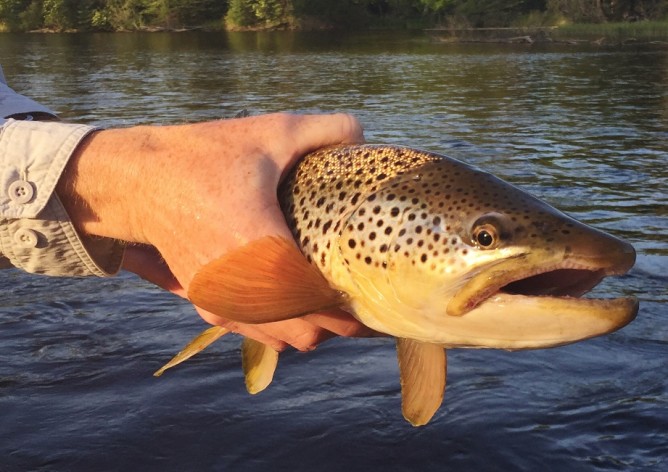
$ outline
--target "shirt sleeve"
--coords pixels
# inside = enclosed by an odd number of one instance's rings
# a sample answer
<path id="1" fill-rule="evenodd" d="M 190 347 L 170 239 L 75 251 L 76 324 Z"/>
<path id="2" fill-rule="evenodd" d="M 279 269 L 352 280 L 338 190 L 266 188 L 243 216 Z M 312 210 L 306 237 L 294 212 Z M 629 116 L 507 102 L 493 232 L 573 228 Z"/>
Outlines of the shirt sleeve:
<path id="1" fill-rule="evenodd" d="M 113 239 L 84 236 L 78 234 L 55 191 L 56 185 L 73 152 L 85 137 L 96 129 L 90 126 L 55 122 L 21 121 L 10 118 L 0 121 L 0 269 L 11 265 L 32 273 L 61 276 L 111 276 L 121 268 L 124 247 L 122 243 Z M 0 68 L 0 112 L 3 118 L 32 113 L 51 113 L 48 109 L 17 94 L 5 85 Z"/>
<path id="2" fill-rule="evenodd" d="M 57 117 L 53 112 L 46 107 L 32 100 L 17 93 L 7 85 L 1 66 L 0 67 L 0 126 L 4 123 L 7 118 L 11 117 L 21 119 L 31 119 L 38 116 L 45 116 L 53 118 Z"/>

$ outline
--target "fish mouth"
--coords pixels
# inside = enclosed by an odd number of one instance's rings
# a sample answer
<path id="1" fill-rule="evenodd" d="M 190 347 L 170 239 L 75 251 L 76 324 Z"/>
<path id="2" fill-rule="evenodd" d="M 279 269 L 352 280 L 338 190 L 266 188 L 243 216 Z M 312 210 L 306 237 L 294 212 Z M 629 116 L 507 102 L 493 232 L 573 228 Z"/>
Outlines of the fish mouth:
<path id="1" fill-rule="evenodd" d="M 498 294 L 531 297 L 554 298 L 579 298 L 596 286 L 607 276 L 625 274 L 628 269 L 622 267 L 600 268 L 566 262 L 552 266 L 535 268 L 527 271 L 525 258 L 521 257 L 496 266 L 492 269 L 474 277 L 455 295 L 449 304 L 447 310 L 448 315 L 455 316 L 462 316 L 475 308 L 486 300 Z M 509 270 L 508 265 L 519 266 L 518 270 Z"/>
<path id="2" fill-rule="evenodd" d="M 558 346 L 609 333 L 621 328 L 633 320 L 637 314 L 639 305 L 636 297 L 623 297 L 607 299 L 582 297 L 601 282 L 605 277 L 625 274 L 635 263 L 635 253 L 629 244 L 628 248 L 609 258 L 566 257 L 559 261 L 560 256 L 553 256 L 551 264 L 546 254 L 523 255 L 507 259 L 475 275 L 452 298 L 447 307 L 447 317 L 462 319 L 458 325 L 464 326 L 464 319 L 470 318 L 466 325 L 476 326 L 476 330 L 486 330 L 488 334 L 483 341 L 477 340 L 478 345 L 508 349 L 528 349 Z M 459 345 L 473 345 L 462 341 Z"/>
<path id="3" fill-rule="evenodd" d="M 549 270 L 521 278 L 506 284 L 498 288 L 497 292 L 513 295 L 536 296 L 571 297 L 580 297 L 588 292 L 602 281 L 607 275 L 605 271 L 600 269 L 596 270 L 572 268 L 558 268 L 553 270 Z"/>
<path id="4" fill-rule="evenodd" d="M 535 297 L 578 298 L 585 294 L 601 282 L 605 277 L 626 274 L 635 264 L 636 253 L 632 245 L 606 234 L 595 242 L 597 249 L 585 248 L 578 251 L 568 250 L 561 251 L 537 250 L 520 253 L 499 260 L 486 266 L 470 277 L 452 298 L 447 307 L 447 315 L 460 316 L 464 315 L 495 294 L 500 294 Z"/>

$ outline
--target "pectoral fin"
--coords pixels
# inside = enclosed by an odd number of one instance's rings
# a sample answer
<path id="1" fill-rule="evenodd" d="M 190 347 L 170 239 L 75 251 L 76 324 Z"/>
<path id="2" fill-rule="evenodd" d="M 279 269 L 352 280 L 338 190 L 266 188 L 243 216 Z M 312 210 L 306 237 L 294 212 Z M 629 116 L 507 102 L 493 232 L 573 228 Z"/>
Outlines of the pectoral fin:
<path id="1" fill-rule="evenodd" d="M 242 346 L 242 366 L 245 377 L 245 382 L 247 390 L 250 394 L 256 394 L 264 390 L 272 381 L 278 360 L 278 352 L 264 344 L 249 338 L 244 338 Z"/>
<path id="2" fill-rule="evenodd" d="M 159 377 L 168 369 L 177 365 L 183 362 L 201 351 L 221 337 L 230 331 L 220 326 L 212 326 L 198 335 L 182 350 L 166 364 L 153 374 L 154 376 Z"/>
<path id="3" fill-rule="evenodd" d="M 204 266 L 194 277 L 189 288 L 188 297 L 197 306 L 227 319 L 247 323 L 267 323 L 292 318 L 323 309 L 337 307 L 343 303 L 343 295 L 330 287 L 323 275 L 308 262 L 293 243 L 281 237 L 268 236 L 255 241 Z"/>
<path id="4" fill-rule="evenodd" d="M 421 426 L 427 424 L 442 403 L 445 386 L 447 365 L 445 349 L 441 345 L 425 343 L 403 338 L 397 338 L 397 351 L 400 373 L 402 397 L 402 411 L 405 419 L 415 426 Z"/>

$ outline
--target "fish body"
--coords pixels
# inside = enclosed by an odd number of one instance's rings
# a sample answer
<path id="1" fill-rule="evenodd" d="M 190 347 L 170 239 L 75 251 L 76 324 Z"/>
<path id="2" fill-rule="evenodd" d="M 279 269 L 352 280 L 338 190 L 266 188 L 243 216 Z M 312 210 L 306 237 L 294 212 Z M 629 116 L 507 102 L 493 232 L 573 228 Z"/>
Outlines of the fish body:
<path id="1" fill-rule="evenodd" d="M 368 145 L 324 149 L 307 156 L 280 188 L 280 202 L 296 241 L 309 262 L 315 265 L 334 288 L 346 294 L 350 311 L 366 325 L 378 331 L 398 337 L 442 344 L 446 347 L 490 347 L 512 349 L 547 347 L 583 339 L 585 330 L 593 329 L 592 335 L 599 335 L 609 321 L 613 329 L 627 319 L 627 311 L 636 301 L 620 299 L 586 307 L 591 302 L 576 298 L 592 288 L 606 275 L 625 273 L 633 264 L 636 254 L 630 245 L 572 219 L 551 206 L 492 175 L 457 160 L 427 152 L 394 146 Z M 557 309 L 563 318 L 549 322 L 540 316 Z"/>
<path id="2" fill-rule="evenodd" d="M 279 201 L 296 243 L 268 236 L 205 266 L 195 277 L 188 294 L 192 302 L 227 319 L 257 323 L 276 321 L 331 307 L 343 307 L 371 329 L 396 337 L 405 417 L 415 426 L 427 423 L 442 401 L 446 372 L 446 347 L 525 349 L 557 346 L 611 332 L 630 322 L 638 311 L 638 301 L 631 297 L 604 300 L 579 298 L 607 276 L 626 273 L 636 260 L 632 245 L 578 222 L 532 196 L 486 172 L 445 156 L 403 147 L 379 145 L 349 145 L 321 149 L 304 157 L 279 187 Z M 259 356 L 243 352 L 248 366 Z M 273 373 L 275 361 L 262 363 Z"/>

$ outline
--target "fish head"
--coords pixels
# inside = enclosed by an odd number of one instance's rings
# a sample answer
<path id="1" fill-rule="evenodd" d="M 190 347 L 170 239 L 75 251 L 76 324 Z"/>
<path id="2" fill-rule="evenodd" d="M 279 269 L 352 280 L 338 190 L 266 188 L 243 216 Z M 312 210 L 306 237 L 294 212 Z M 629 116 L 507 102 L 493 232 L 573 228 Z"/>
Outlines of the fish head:
<path id="1" fill-rule="evenodd" d="M 453 159 L 445 158 L 396 176 L 369 195 L 349 217 L 339 239 L 341 273 L 337 277 L 350 297 L 351 308 L 364 323 L 375 329 L 395 336 L 442 344 L 448 347 L 492 347 L 510 349 L 540 348 L 565 344 L 609 332 L 624 326 L 634 318 L 639 306 L 634 298 L 603 300 L 580 298 L 607 276 L 625 273 L 634 265 L 635 251 L 630 244 L 575 220 L 540 200 L 492 175 Z"/>

